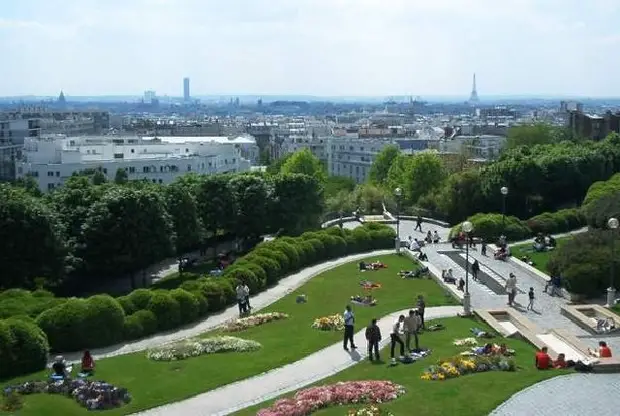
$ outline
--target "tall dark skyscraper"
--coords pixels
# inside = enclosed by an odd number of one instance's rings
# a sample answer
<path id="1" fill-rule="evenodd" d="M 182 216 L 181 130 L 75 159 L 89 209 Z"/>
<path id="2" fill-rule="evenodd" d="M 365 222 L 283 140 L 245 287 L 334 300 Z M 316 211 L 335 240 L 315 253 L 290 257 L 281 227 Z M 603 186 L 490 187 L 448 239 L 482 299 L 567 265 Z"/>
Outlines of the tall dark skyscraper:
<path id="1" fill-rule="evenodd" d="M 191 97 L 190 94 L 190 79 L 189 77 L 185 77 L 183 80 L 183 94 L 184 100 L 185 102 L 189 102 Z"/>
<path id="2" fill-rule="evenodd" d="M 469 102 L 475 103 L 479 102 L 479 99 L 477 91 L 476 79 L 476 75 L 474 72 L 473 77 L 473 81 L 471 94 L 469 100 Z"/>

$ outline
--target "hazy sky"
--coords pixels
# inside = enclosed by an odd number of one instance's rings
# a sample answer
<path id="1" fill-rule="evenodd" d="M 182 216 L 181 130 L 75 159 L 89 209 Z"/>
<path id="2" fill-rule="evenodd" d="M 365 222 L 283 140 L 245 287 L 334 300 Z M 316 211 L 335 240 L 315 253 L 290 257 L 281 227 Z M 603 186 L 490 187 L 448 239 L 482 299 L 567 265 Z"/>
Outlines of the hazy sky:
<path id="1" fill-rule="evenodd" d="M 0 0 L 0 96 L 33 94 L 56 95 L 62 88 L 66 95 L 140 94 L 150 88 L 159 94 L 182 95 L 182 77 L 190 76 L 192 95 L 233 94 L 390 95 L 469 95 L 473 71 L 477 73 L 479 95 L 528 94 L 543 95 L 620 96 L 620 0 L 170 0 Z"/>

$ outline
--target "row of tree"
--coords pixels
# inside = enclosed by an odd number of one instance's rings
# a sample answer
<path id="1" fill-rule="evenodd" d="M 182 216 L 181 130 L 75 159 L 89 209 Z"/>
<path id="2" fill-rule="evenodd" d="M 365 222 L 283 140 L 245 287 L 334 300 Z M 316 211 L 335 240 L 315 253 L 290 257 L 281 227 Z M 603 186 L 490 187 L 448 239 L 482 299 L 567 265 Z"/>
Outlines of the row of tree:
<path id="1" fill-rule="evenodd" d="M 542 212 L 555 210 L 563 207 L 580 205 L 590 185 L 595 182 L 608 179 L 613 174 L 620 171 L 620 135 L 612 134 L 600 142 L 586 141 L 558 141 L 557 131 L 537 126 L 523 126 L 524 132 L 518 131 L 519 135 L 530 133 L 538 135 L 530 139 L 531 143 L 541 143 L 529 146 L 516 144 L 527 140 L 523 138 L 518 140 L 513 138 L 498 160 L 481 167 L 465 167 L 462 171 L 451 172 L 451 167 L 437 153 L 423 152 L 412 157 L 401 154 L 397 147 L 387 147 L 376 159 L 371 169 L 371 183 L 385 190 L 385 195 L 392 195 L 396 187 L 403 188 L 403 205 L 424 209 L 430 215 L 441 217 L 454 224 L 477 212 L 501 212 L 505 204 L 506 213 L 521 218 L 528 218 Z M 504 185 L 509 190 L 505 200 L 500 191 Z M 545 139 L 541 136 L 545 132 L 555 136 Z"/>
<path id="2" fill-rule="evenodd" d="M 192 174 L 181 177 L 174 183 L 164 186 L 145 182 L 109 183 L 96 180 L 96 175 L 85 174 L 71 177 L 63 187 L 45 196 L 38 195 L 35 189 L 0 184 L 0 288 L 36 286 L 36 278 L 44 277 L 48 282 L 88 278 L 114 278 L 120 275 L 131 275 L 165 258 L 205 246 L 216 235 L 229 234 L 241 240 L 279 231 L 295 234 L 318 225 L 322 212 L 322 184 L 313 176 L 289 173 L 276 175 L 244 174 L 203 176 Z"/>

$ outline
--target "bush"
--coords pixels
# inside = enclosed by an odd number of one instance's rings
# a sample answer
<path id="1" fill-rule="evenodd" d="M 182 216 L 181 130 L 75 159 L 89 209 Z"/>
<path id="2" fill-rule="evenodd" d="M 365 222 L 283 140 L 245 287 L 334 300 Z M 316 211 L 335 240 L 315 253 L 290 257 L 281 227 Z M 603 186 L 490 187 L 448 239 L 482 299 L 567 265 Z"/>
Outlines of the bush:
<path id="1" fill-rule="evenodd" d="M 302 263 L 303 267 L 313 264 L 317 258 L 317 254 L 315 250 L 313 245 L 307 241 L 297 241 L 296 245 L 299 249 L 300 255 L 303 259 Z"/>
<path id="2" fill-rule="evenodd" d="M 152 334 L 157 331 L 158 324 L 156 316 L 151 311 L 145 310 L 140 310 L 133 314 L 125 317 L 124 326 L 124 337 L 128 340 L 135 340 Z"/>
<path id="3" fill-rule="evenodd" d="M 89 314 L 87 302 L 83 299 L 70 299 L 65 303 L 43 312 L 37 319 L 38 326 L 44 331 L 47 336 L 50 346 L 53 351 L 76 351 L 86 346 L 82 342 L 85 333 L 93 329 L 86 326 L 86 318 Z"/>
<path id="4" fill-rule="evenodd" d="M 186 281 L 181 284 L 179 288 L 191 292 L 198 291 L 200 288 L 201 282 L 197 280 L 192 280 L 190 281 Z"/>
<path id="5" fill-rule="evenodd" d="M 0 365 L 0 378 L 6 378 L 31 373 L 42 370 L 46 367 L 49 349 L 48 341 L 43 331 L 35 324 L 24 320 L 12 319 L 0 321 L 0 355 L 2 358 L 2 365 Z"/>
<path id="6" fill-rule="evenodd" d="M 205 296 L 198 290 L 196 291 L 191 292 L 197 300 L 198 306 L 199 315 L 200 317 L 204 316 L 208 314 L 209 310 L 208 302 Z"/>
<path id="7" fill-rule="evenodd" d="M 87 315 L 84 319 L 84 324 L 89 329 L 82 336 L 83 348 L 91 348 L 105 346 L 120 342 L 123 338 L 123 331 L 125 315 L 123 308 L 115 299 L 108 295 L 96 295 L 86 299 L 87 307 Z"/>
<path id="8" fill-rule="evenodd" d="M 252 293 L 255 293 L 263 288 L 263 287 L 258 277 L 248 268 L 241 265 L 236 265 L 236 264 L 224 271 L 224 277 L 225 277 L 234 281 L 235 285 L 243 282 L 247 285 Z"/>
<path id="9" fill-rule="evenodd" d="M 246 261 L 241 261 L 234 264 L 245 267 L 252 272 L 257 278 L 259 283 L 257 290 L 260 291 L 266 287 L 267 283 L 267 274 L 263 268 L 258 264 Z"/>
<path id="10" fill-rule="evenodd" d="M 594 200 L 584 207 L 584 212 L 589 226 L 595 228 L 608 228 L 607 222 L 611 217 L 620 218 L 620 190 L 615 193 L 607 194 L 602 196 L 595 200 Z"/>
<path id="11" fill-rule="evenodd" d="M 466 219 L 473 224 L 473 230 L 472 235 L 483 239 L 490 242 L 496 241 L 503 233 L 509 241 L 517 241 L 529 238 L 532 232 L 526 224 L 518 218 L 511 216 L 506 216 L 504 222 L 502 214 L 492 213 L 479 213 Z M 462 222 L 451 229 L 450 236 L 451 238 L 457 235 L 461 230 Z"/>
<path id="12" fill-rule="evenodd" d="M 305 242 L 311 245 L 314 253 L 314 259 L 313 263 L 319 262 L 325 258 L 325 247 L 323 243 L 317 238 L 313 238 L 305 240 Z"/>
<path id="13" fill-rule="evenodd" d="M 369 250 L 372 246 L 371 241 L 371 234 L 363 227 L 356 227 L 352 232 L 353 241 L 355 246 L 355 250 L 356 252 Z"/>
<path id="14" fill-rule="evenodd" d="M 129 296 L 122 296 L 117 298 L 117 300 L 121 306 L 124 311 L 126 315 L 130 315 L 137 311 L 138 309 L 133 303 L 130 298 Z"/>
<path id="15" fill-rule="evenodd" d="M 282 271 L 280 264 L 275 260 L 271 258 L 258 255 L 256 254 L 252 253 L 239 260 L 241 261 L 250 263 L 255 264 L 259 266 L 265 271 L 267 280 L 266 279 L 267 285 L 270 285 L 276 283 L 281 275 Z"/>
<path id="16" fill-rule="evenodd" d="M 588 232 L 575 235 L 553 251 L 547 264 L 549 274 L 561 276 L 567 289 L 572 293 L 589 296 L 600 296 L 608 286 L 611 272 L 611 236 L 608 230 L 593 230 Z M 616 284 L 620 283 L 617 279 Z"/>
<path id="17" fill-rule="evenodd" d="M 301 266 L 299 253 L 295 246 L 289 243 L 284 242 L 279 239 L 270 242 L 270 249 L 281 252 L 286 255 L 289 261 L 289 266 L 291 271 L 298 270 Z"/>
<path id="18" fill-rule="evenodd" d="M 138 310 L 146 309 L 153 295 L 153 292 L 147 289 L 138 289 L 133 291 L 128 295 L 129 299 Z"/>
<path id="19" fill-rule="evenodd" d="M 183 289 L 178 288 L 171 291 L 170 294 L 179 304 L 180 308 L 180 315 L 181 323 L 190 323 L 195 321 L 199 317 L 200 311 L 200 307 L 199 302 L 193 294 Z"/>
<path id="20" fill-rule="evenodd" d="M 45 290 L 37 290 L 32 292 L 22 289 L 11 289 L 4 292 L 0 293 L 0 319 L 20 315 L 27 315 L 34 318 L 44 311 L 65 302 L 66 298 L 55 298 L 53 294 Z"/>
<path id="21" fill-rule="evenodd" d="M 589 188 L 582 204 L 583 207 L 587 207 L 591 203 L 603 197 L 608 195 L 620 193 L 620 173 L 617 173 L 607 180 L 593 183 Z"/>
<path id="22" fill-rule="evenodd" d="M 525 222 L 532 232 L 534 234 L 542 233 L 543 234 L 554 234 L 566 232 L 580 228 L 586 225 L 585 218 L 579 209 L 573 208 L 569 209 L 565 209 L 551 213 L 545 213 L 532 217 Z"/>
<path id="23" fill-rule="evenodd" d="M 208 306 L 210 312 L 218 311 L 224 308 L 227 304 L 224 289 L 214 281 L 210 280 L 201 284 L 200 291 L 207 300 Z"/>
<path id="24" fill-rule="evenodd" d="M 157 326 L 158 330 L 166 330 L 174 328 L 180 325 L 181 321 L 181 312 L 179 303 L 166 291 L 154 291 L 146 309 L 154 314 L 157 319 Z"/>
<path id="25" fill-rule="evenodd" d="M 260 248 L 251 252 L 254 254 L 276 260 L 280 266 L 282 275 L 283 274 L 290 271 L 290 262 L 287 256 L 283 253 L 279 251 L 266 248 Z"/>

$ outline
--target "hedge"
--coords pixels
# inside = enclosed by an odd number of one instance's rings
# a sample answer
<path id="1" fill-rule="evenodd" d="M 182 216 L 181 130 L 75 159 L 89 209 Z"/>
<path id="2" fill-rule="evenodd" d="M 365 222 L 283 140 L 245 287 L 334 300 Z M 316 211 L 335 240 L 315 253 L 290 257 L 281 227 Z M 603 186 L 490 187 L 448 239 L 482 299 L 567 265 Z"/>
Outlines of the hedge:
<path id="1" fill-rule="evenodd" d="M 607 180 L 593 183 L 589 188 L 582 204 L 582 207 L 586 207 L 593 202 L 607 195 L 620 193 L 620 173 L 617 173 Z"/>
<path id="2" fill-rule="evenodd" d="M 532 217 L 525 222 L 533 234 L 554 234 L 563 233 L 583 227 L 587 224 L 586 219 L 581 210 L 577 208 L 570 208 L 551 213 L 545 213 Z"/>
<path id="3" fill-rule="evenodd" d="M 2 363 L 0 366 L 0 378 L 6 378 L 42 370 L 46 367 L 49 350 L 49 346 L 47 338 L 41 329 L 35 324 L 24 320 L 11 318 L 6 320 L 0 320 L 0 355 Z"/>
<path id="4" fill-rule="evenodd" d="M 392 248 L 395 235 L 394 230 L 387 226 L 378 224 L 367 224 L 354 230 L 334 228 L 305 233 L 298 237 L 283 237 L 259 244 L 254 250 L 239 259 L 218 278 L 204 276 L 194 280 L 184 282 L 179 288 L 172 290 L 137 289 L 127 295 L 115 299 L 107 295 L 98 295 L 85 299 L 60 299 L 45 291 L 10 290 L 0 294 L 1 313 L 14 315 L 10 320 L 0 321 L 0 353 L 21 363 L 14 368 L 2 365 L 2 371 L 9 376 L 38 370 L 44 367 L 43 350 L 47 358 L 47 351 L 73 351 L 110 345 L 125 340 L 139 339 L 159 331 L 172 329 L 192 322 L 208 313 L 220 311 L 236 301 L 235 286 L 242 281 L 249 285 L 252 293 L 257 293 L 274 284 L 287 275 L 305 267 L 337 257 L 372 249 Z M 14 351 L 17 340 L 28 340 L 27 355 L 19 355 Z"/>
<path id="5" fill-rule="evenodd" d="M 617 219 L 620 218 L 620 190 L 616 191 L 617 192 L 602 195 L 598 199 L 591 201 L 588 205 L 583 208 L 585 217 L 589 226 L 595 228 L 608 229 L 608 220 L 613 217 Z"/>
<path id="6" fill-rule="evenodd" d="M 509 241 L 517 241 L 529 238 L 532 234 L 532 232 L 524 221 L 512 216 L 506 216 L 504 221 L 502 214 L 492 213 L 479 213 L 466 219 L 472 223 L 473 227 L 472 235 L 483 239 L 488 242 L 495 242 L 502 234 L 506 236 Z M 452 227 L 450 234 L 451 238 L 456 236 L 461 231 L 462 223 Z"/>

